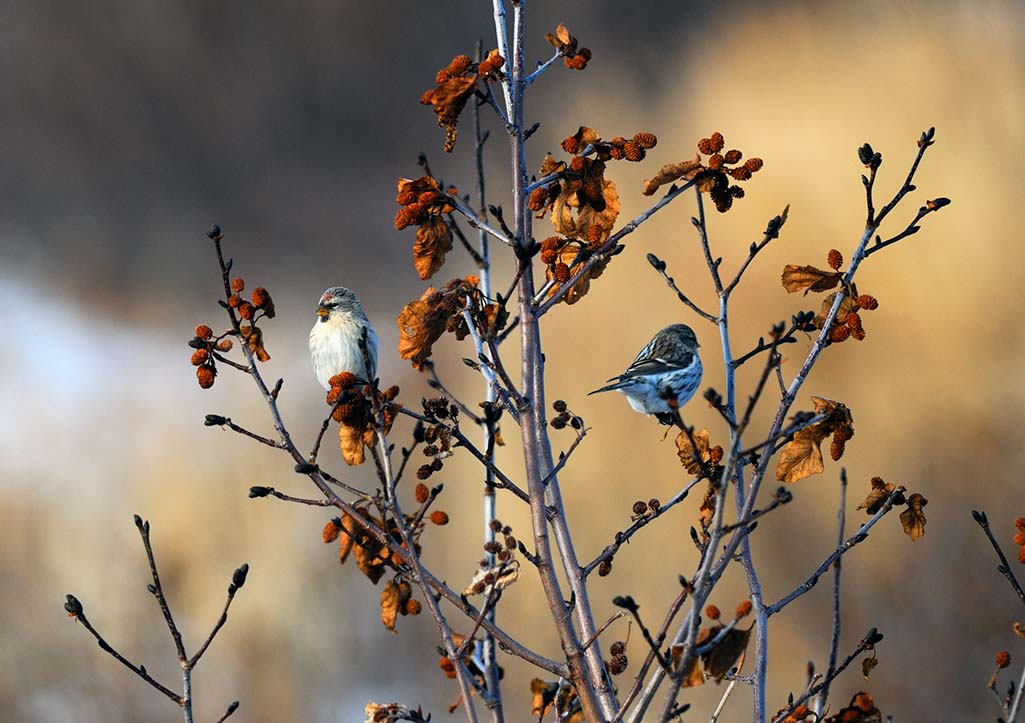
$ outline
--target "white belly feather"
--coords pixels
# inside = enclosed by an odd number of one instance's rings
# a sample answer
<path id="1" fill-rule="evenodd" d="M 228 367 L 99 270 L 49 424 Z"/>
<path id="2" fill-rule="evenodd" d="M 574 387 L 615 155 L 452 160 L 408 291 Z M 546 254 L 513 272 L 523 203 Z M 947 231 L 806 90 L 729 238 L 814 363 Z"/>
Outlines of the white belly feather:
<path id="1" fill-rule="evenodd" d="M 329 379 L 337 373 L 350 372 L 363 379 L 368 380 L 372 379 L 376 373 L 376 365 L 378 349 L 378 339 L 376 333 L 367 322 L 367 343 L 371 369 L 367 370 L 359 346 L 363 325 L 360 321 L 350 315 L 340 319 L 330 318 L 326 321 L 316 321 L 311 331 L 309 342 L 312 362 L 318 380 L 325 389 L 330 389 Z"/>

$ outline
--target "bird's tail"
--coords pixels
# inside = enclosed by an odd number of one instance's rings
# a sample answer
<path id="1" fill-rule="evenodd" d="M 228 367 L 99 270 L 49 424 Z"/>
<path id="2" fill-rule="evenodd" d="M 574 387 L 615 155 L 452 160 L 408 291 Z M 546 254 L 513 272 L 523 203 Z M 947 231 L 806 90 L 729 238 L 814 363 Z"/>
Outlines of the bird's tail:
<path id="1" fill-rule="evenodd" d="M 618 380 L 616 382 L 607 385 L 588 393 L 588 396 L 604 392 L 620 390 L 630 385 L 630 381 Z"/>

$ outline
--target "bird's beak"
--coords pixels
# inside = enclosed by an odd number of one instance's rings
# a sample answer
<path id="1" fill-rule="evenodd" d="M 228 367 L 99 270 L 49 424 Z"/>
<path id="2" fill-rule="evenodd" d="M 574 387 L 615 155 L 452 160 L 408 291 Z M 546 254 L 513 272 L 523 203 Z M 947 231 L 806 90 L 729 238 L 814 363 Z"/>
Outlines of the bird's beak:
<path id="1" fill-rule="evenodd" d="M 331 312 L 322 304 L 317 306 L 316 312 L 319 317 L 323 318 L 328 316 Z"/>

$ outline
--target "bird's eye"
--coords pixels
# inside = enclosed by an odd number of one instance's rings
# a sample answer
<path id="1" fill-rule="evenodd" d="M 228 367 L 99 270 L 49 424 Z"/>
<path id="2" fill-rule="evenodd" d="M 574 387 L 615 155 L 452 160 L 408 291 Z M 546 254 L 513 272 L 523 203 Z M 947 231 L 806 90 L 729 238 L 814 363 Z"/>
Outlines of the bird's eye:
<path id="1" fill-rule="evenodd" d="M 325 305 L 326 308 L 330 309 L 334 309 L 338 307 L 338 303 L 336 302 L 330 302 Z"/>

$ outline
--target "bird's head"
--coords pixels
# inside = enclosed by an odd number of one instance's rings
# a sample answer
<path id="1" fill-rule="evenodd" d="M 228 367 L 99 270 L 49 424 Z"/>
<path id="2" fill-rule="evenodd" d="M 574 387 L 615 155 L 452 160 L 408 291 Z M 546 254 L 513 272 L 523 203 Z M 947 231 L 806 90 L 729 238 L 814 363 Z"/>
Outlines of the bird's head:
<path id="1" fill-rule="evenodd" d="M 671 338 L 676 342 L 683 345 L 686 348 L 691 348 L 696 349 L 700 346 L 693 330 L 687 324 L 675 324 L 666 328 L 663 333 L 667 334 Z"/>
<path id="2" fill-rule="evenodd" d="M 341 315 L 354 315 L 358 317 L 366 317 L 361 305 L 355 294 L 346 287 L 331 287 L 324 291 L 320 298 L 316 311 L 320 321 L 326 323 L 332 316 L 337 317 Z"/>

